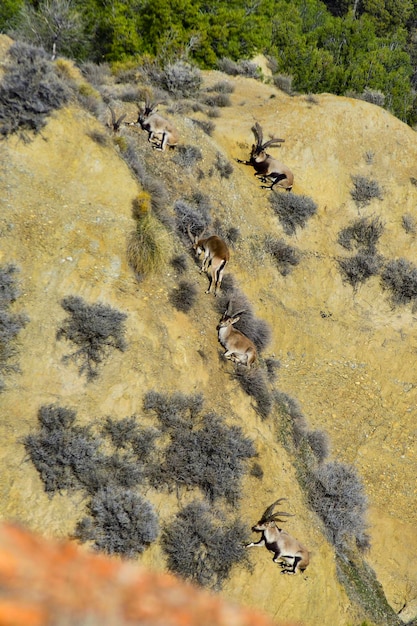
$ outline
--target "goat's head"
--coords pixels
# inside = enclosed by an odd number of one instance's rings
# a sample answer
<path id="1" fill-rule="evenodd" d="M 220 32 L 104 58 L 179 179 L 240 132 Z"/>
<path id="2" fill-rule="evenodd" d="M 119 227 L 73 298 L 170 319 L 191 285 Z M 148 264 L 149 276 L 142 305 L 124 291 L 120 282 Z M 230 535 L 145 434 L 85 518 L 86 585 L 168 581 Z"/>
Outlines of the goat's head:
<path id="1" fill-rule="evenodd" d="M 156 107 L 158 106 L 158 103 L 151 103 L 148 99 L 145 101 L 145 105 L 146 106 L 142 107 L 138 104 L 138 116 L 137 123 L 141 125 L 141 127 L 150 116 L 150 115 L 156 112 L 157 111 Z"/>
<path id="2" fill-rule="evenodd" d="M 266 509 L 263 514 L 261 518 L 252 528 L 252 530 L 260 532 L 265 530 L 270 527 L 276 526 L 276 523 L 279 522 L 284 523 L 286 520 L 281 519 L 281 517 L 290 517 L 294 515 L 287 512 L 281 511 L 274 512 L 275 507 L 287 498 L 279 498 Z"/>
<path id="3" fill-rule="evenodd" d="M 245 312 L 245 310 L 244 309 L 232 314 L 231 313 L 228 307 L 221 318 L 218 324 L 217 329 L 218 330 L 221 328 L 225 328 L 233 325 L 239 321 L 241 314 Z"/>
<path id="4" fill-rule="evenodd" d="M 201 235 L 193 235 L 191 231 L 190 226 L 187 226 L 187 232 L 190 239 L 192 243 L 192 248 L 194 251 L 197 258 L 200 254 L 201 254 L 203 250 L 200 244 L 201 239 L 205 231 L 205 229 L 199 234 Z"/>
<path id="5" fill-rule="evenodd" d="M 268 156 L 266 152 L 266 148 L 272 146 L 278 146 L 286 140 L 274 137 L 263 143 L 263 132 L 260 125 L 257 121 L 251 129 L 255 137 L 256 143 L 252 145 L 251 152 L 251 159 L 259 161 L 263 160 Z"/>

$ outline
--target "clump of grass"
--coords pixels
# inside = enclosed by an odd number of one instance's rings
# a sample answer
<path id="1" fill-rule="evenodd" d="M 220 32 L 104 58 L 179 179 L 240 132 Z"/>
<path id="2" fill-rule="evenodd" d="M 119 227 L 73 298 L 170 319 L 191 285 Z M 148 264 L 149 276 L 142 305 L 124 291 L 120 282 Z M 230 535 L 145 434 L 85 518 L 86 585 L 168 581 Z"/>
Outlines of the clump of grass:
<path id="1" fill-rule="evenodd" d="M 310 447 L 313 452 L 319 463 L 321 463 L 329 456 L 330 450 L 330 444 L 328 435 L 324 431 L 318 430 L 312 431 L 307 431 L 306 436 L 307 441 Z"/>
<path id="2" fill-rule="evenodd" d="M 293 95 L 293 76 L 286 74 L 277 74 L 273 76 L 273 84 L 279 89 L 289 95 Z"/>
<path id="3" fill-rule="evenodd" d="M 95 482 L 98 465 L 102 463 L 103 458 L 99 450 L 101 441 L 93 437 L 89 428 L 76 426 L 74 422 L 77 414 L 73 410 L 53 405 L 47 405 L 40 408 L 37 416 L 41 426 L 39 432 L 29 434 L 24 441 L 25 449 L 43 481 L 45 492 L 51 495 L 62 490 L 72 490 L 82 488 Z"/>
<path id="4" fill-rule="evenodd" d="M 195 303 L 197 298 L 198 291 L 194 283 L 188 281 L 182 280 L 177 287 L 170 293 L 169 298 L 172 305 L 178 310 L 185 313 L 188 313 Z"/>
<path id="5" fill-rule="evenodd" d="M 180 145 L 177 149 L 177 153 L 173 159 L 174 162 L 182 167 L 189 168 L 194 167 L 203 158 L 201 150 L 197 146 L 187 145 Z"/>
<path id="6" fill-rule="evenodd" d="M 53 111 L 62 107 L 70 100 L 71 91 L 67 84 L 58 77 L 54 65 L 48 60 L 46 52 L 42 49 L 18 41 L 9 48 L 5 69 L 5 73 L 0 84 L 0 135 L 5 137 L 13 133 L 20 132 L 23 139 L 28 139 L 27 130 L 38 134 L 46 124 L 48 115 Z"/>
<path id="7" fill-rule="evenodd" d="M 250 472 L 250 475 L 258 479 L 258 480 L 262 480 L 263 476 L 264 476 L 264 472 L 262 468 L 259 463 L 255 462 L 252 465 Z"/>
<path id="8" fill-rule="evenodd" d="M 224 156 L 219 153 L 216 154 L 216 159 L 214 163 L 214 167 L 220 175 L 221 178 L 229 179 L 232 174 L 234 170 L 231 164 Z"/>
<path id="9" fill-rule="evenodd" d="M 244 545 L 246 537 L 246 531 L 242 522 L 237 519 L 229 521 L 224 519 L 224 515 L 216 511 L 206 501 L 193 501 L 178 513 L 173 521 L 162 532 L 162 545 L 167 558 L 168 569 L 175 574 L 196 584 L 220 590 L 225 581 L 230 574 L 232 568 L 237 565 L 248 565 Z"/>
<path id="10" fill-rule="evenodd" d="M 308 488 L 310 504 L 322 519 L 328 532 L 330 539 L 335 546 L 342 551 L 348 549 L 353 539 L 359 549 L 363 550 L 369 548 L 369 537 L 366 532 L 367 526 L 365 518 L 368 503 L 361 480 L 352 466 L 334 461 L 320 464 L 316 470 L 310 474 Z"/>
<path id="11" fill-rule="evenodd" d="M 79 375 L 85 374 L 89 382 L 97 377 L 99 367 L 113 348 L 124 352 L 127 346 L 124 336 L 125 332 L 124 322 L 127 315 L 109 306 L 100 303 L 94 304 L 86 304 L 81 297 L 69 296 L 60 301 L 63 308 L 68 314 L 68 318 L 64 319 L 57 333 L 57 339 L 65 339 L 73 343 L 77 348 L 74 352 L 64 357 L 64 361 L 72 360 L 79 363 Z"/>
<path id="12" fill-rule="evenodd" d="M 223 93 L 213 93 L 204 95 L 203 100 L 204 104 L 210 107 L 219 107 L 217 108 L 230 107 L 231 105 L 231 101 L 228 93 L 221 92 Z"/>
<path id="13" fill-rule="evenodd" d="M 382 257 L 367 250 L 363 250 L 351 257 L 338 259 L 338 264 L 344 279 L 349 284 L 355 289 L 357 288 L 359 284 L 364 282 L 372 276 L 376 275 L 380 272 L 383 262 Z"/>
<path id="14" fill-rule="evenodd" d="M 146 547 L 156 539 L 159 533 L 158 519 L 152 505 L 140 495 L 129 489 L 116 488 L 112 486 L 103 488 L 94 495 L 89 503 L 88 508 L 91 517 L 83 518 L 77 525 L 74 536 L 83 542 L 92 541 L 96 549 L 109 554 L 117 554 L 125 557 L 132 558 L 143 552 Z"/>
<path id="15" fill-rule="evenodd" d="M 235 88 L 233 84 L 228 80 L 220 80 L 207 89 L 208 92 L 213 92 L 229 94 L 234 92 Z"/>
<path id="16" fill-rule="evenodd" d="M 14 343 L 17 336 L 27 323 L 28 319 L 26 315 L 22 314 L 11 313 L 9 309 L 11 304 L 15 302 L 20 294 L 16 278 L 17 271 L 17 267 L 11 264 L 0 266 L 0 391 L 4 388 L 5 384 L 3 376 L 9 372 L 18 370 L 17 365 L 11 361 L 17 352 Z"/>
<path id="17" fill-rule="evenodd" d="M 188 266 L 187 257 L 185 254 L 181 254 L 174 256 L 170 261 L 170 263 L 174 270 L 175 271 L 180 275 L 186 272 Z"/>
<path id="18" fill-rule="evenodd" d="M 338 236 L 338 243 L 347 250 L 352 250 L 354 246 L 358 249 L 365 250 L 372 252 L 374 251 L 379 240 L 384 231 L 384 225 L 379 217 L 373 218 L 365 217 L 357 220 L 348 226 L 341 230 Z"/>
<path id="19" fill-rule="evenodd" d="M 192 122 L 196 125 L 203 130 L 203 132 L 210 136 L 211 136 L 215 129 L 215 125 L 212 121 L 202 120 L 193 119 Z"/>
<path id="20" fill-rule="evenodd" d="M 256 405 L 255 409 L 262 419 L 266 419 L 271 412 L 273 404 L 273 397 L 270 392 L 265 374 L 262 369 L 252 369 L 248 370 L 241 367 L 236 369 L 233 376 L 239 383 L 245 392 L 256 400 Z"/>
<path id="21" fill-rule="evenodd" d="M 173 63 L 169 63 L 160 74 L 158 84 L 170 94 L 177 98 L 187 98 L 195 96 L 198 94 L 203 80 L 201 72 L 198 67 L 181 60 Z"/>
<path id="22" fill-rule="evenodd" d="M 136 276 L 140 280 L 149 275 L 155 274 L 161 269 L 165 262 L 169 245 L 167 233 L 159 221 L 151 212 L 151 197 L 149 193 L 141 192 L 133 202 L 133 216 L 136 220 L 136 228 L 129 236 L 127 248 L 127 255 L 128 261 Z"/>
<path id="23" fill-rule="evenodd" d="M 351 191 L 351 196 L 355 202 L 360 208 L 368 205 L 373 198 L 382 199 L 382 192 L 378 182 L 363 176 L 352 176 L 354 187 Z"/>
<path id="24" fill-rule="evenodd" d="M 412 303 L 414 309 L 417 304 L 417 266 L 403 258 L 388 261 L 381 274 L 382 287 L 390 292 L 392 301 L 394 305 L 402 305 Z"/>
<path id="25" fill-rule="evenodd" d="M 213 228 L 214 232 L 224 240 L 229 246 L 233 247 L 240 238 L 240 232 L 239 228 L 234 226 L 226 227 L 223 225 L 219 218 L 216 218 L 213 223 Z"/>
<path id="26" fill-rule="evenodd" d="M 155 486 L 164 484 L 170 488 L 182 485 L 188 488 L 199 488 L 211 502 L 223 497 L 230 503 L 235 504 L 241 495 L 241 479 L 245 472 L 245 461 L 255 455 L 255 448 L 252 440 L 243 436 L 242 430 L 236 426 L 227 426 L 221 418 L 213 413 L 202 414 L 202 396 L 167 395 L 151 392 L 145 395 L 144 408 L 155 412 L 163 431 L 168 437 L 166 446 L 161 451 L 161 458 L 154 466 L 154 471 L 151 481 Z"/>
<path id="27" fill-rule="evenodd" d="M 265 239 L 264 243 L 265 249 L 273 258 L 280 272 L 283 276 L 287 276 L 295 266 L 299 264 L 301 256 L 298 250 L 292 246 L 288 244 L 282 239 L 278 239 L 270 235 L 268 235 Z"/>
<path id="28" fill-rule="evenodd" d="M 270 382 L 275 382 L 277 378 L 277 374 L 276 371 L 280 368 L 281 364 L 279 360 L 272 357 L 269 357 L 264 360 L 268 377 Z"/>
<path id="29" fill-rule="evenodd" d="M 208 228 L 211 222 L 211 217 L 210 215 L 211 207 L 209 203 L 204 201 L 204 198 L 200 203 L 199 198 L 195 197 L 192 200 L 192 204 L 188 201 L 180 199 L 174 204 L 174 210 L 176 217 L 176 228 L 178 233 L 183 237 L 183 241 L 189 245 L 191 244 L 188 234 L 188 228 L 193 236 L 198 236 Z"/>
<path id="30" fill-rule="evenodd" d="M 309 197 L 302 195 L 297 195 L 291 192 L 285 193 L 272 193 L 269 198 L 272 207 L 275 213 L 278 217 L 286 234 L 291 235 L 295 234 L 297 228 L 304 228 L 311 217 L 316 214 L 317 206 L 315 202 Z"/>
<path id="31" fill-rule="evenodd" d="M 218 60 L 218 66 L 219 70 L 227 74 L 234 76 L 240 75 L 249 78 L 261 79 L 261 74 L 259 66 L 257 64 L 247 60 L 233 61 L 232 59 L 225 57 Z"/>
<path id="32" fill-rule="evenodd" d="M 402 216 L 402 225 L 406 233 L 414 235 L 417 231 L 417 225 L 416 220 L 413 215 L 408 214 L 406 214 Z"/>

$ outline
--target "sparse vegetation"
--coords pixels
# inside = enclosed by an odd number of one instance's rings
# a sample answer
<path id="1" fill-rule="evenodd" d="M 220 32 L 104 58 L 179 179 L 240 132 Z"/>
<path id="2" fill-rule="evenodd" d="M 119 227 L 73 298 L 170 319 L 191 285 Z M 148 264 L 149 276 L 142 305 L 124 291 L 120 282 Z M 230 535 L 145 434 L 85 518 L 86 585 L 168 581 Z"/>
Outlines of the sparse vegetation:
<path id="1" fill-rule="evenodd" d="M 68 318 L 64 319 L 57 333 L 57 340 L 64 339 L 73 343 L 78 347 L 76 351 L 64 357 L 64 361 L 72 360 L 79 364 L 79 375 L 86 375 L 88 382 L 98 376 L 98 369 L 113 348 L 124 352 L 127 346 L 124 336 L 125 332 L 124 323 L 127 315 L 118 311 L 110 306 L 99 303 L 90 305 L 84 302 L 81 297 L 69 296 L 62 300 L 61 305 L 68 314 Z"/>
<path id="2" fill-rule="evenodd" d="M 17 336 L 27 323 L 28 319 L 26 315 L 11 313 L 9 309 L 11 304 L 16 301 L 20 293 L 18 287 L 16 279 L 17 267 L 12 264 L 0 266 L 0 393 L 5 386 L 4 375 L 13 370 L 15 371 L 19 368 L 12 360 L 16 353 L 16 348 L 14 343 Z"/>
<path id="3" fill-rule="evenodd" d="M 155 412 L 162 429 L 170 438 L 161 453 L 161 459 L 155 463 L 151 481 L 153 485 L 165 485 L 171 488 L 182 485 L 189 488 L 199 488 L 211 502 L 223 497 L 231 504 L 236 503 L 240 496 L 240 483 L 245 471 L 245 461 L 255 455 L 254 443 L 244 436 L 240 428 L 236 426 L 227 426 L 220 417 L 213 413 L 202 414 L 203 402 L 202 396 L 185 396 L 181 394 L 167 395 L 149 391 L 145 396 L 144 405 L 145 410 Z"/>
<path id="4" fill-rule="evenodd" d="M 229 575 L 232 568 L 237 565 L 248 565 L 244 544 L 246 537 L 246 529 L 238 519 L 228 521 L 210 505 L 206 502 L 197 500 L 192 502 L 178 513 L 173 521 L 163 530 L 162 539 L 162 545 L 167 557 L 168 568 L 172 572 L 199 585 L 219 590 Z"/>
<path id="5" fill-rule="evenodd" d="M 99 490 L 91 499 L 88 506 L 90 517 L 84 518 L 77 524 L 74 536 L 83 542 L 92 541 L 95 548 L 108 554 L 116 554 L 132 558 L 143 552 L 148 545 L 156 540 L 159 532 L 158 520 L 152 505 L 140 495 L 129 489 L 123 489 L 112 486 Z"/>
<path id="6" fill-rule="evenodd" d="M 219 173 L 221 178 L 229 179 L 234 170 L 232 165 L 224 156 L 217 152 L 215 163 L 214 161 L 214 167 Z"/>
<path id="7" fill-rule="evenodd" d="M 188 265 L 187 256 L 184 254 L 180 254 L 175 256 L 171 259 L 170 263 L 174 270 L 175 271 L 180 275 L 186 272 Z"/>
<path id="8" fill-rule="evenodd" d="M 13 133 L 20 132 L 23 139 L 28 139 L 27 131 L 40 132 L 45 125 L 49 114 L 54 110 L 59 109 L 67 103 L 71 94 L 69 86 L 59 78 L 53 65 L 48 59 L 44 50 L 18 41 L 9 48 L 8 59 L 5 67 L 6 71 L 0 83 L 0 135 L 5 137 Z"/>
<path id="9" fill-rule="evenodd" d="M 195 284 L 189 281 L 184 280 L 179 283 L 177 288 L 176 288 L 170 293 L 169 298 L 171 303 L 176 309 L 185 313 L 189 312 L 195 303 L 196 302 L 198 290 Z"/>
<path id="10" fill-rule="evenodd" d="M 211 87 L 206 90 L 209 92 L 225 93 L 228 94 L 233 93 L 235 89 L 234 85 L 228 80 L 221 80 L 212 85 Z"/>
<path id="11" fill-rule="evenodd" d="M 146 213 L 144 216 L 137 220 L 135 229 L 131 233 L 128 240 L 127 251 L 128 262 L 140 282 L 147 276 L 151 275 L 159 271 L 166 261 L 167 251 L 169 244 L 167 234 L 160 222 L 150 213 Z"/>
<path id="12" fill-rule="evenodd" d="M 270 235 L 265 238 L 264 246 L 265 244 L 265 249 L 273 258 L 281 274 L 285 276 L 289 274 L 295 266 L 299 264 L 301 256 L 298 250 L 292 246 L 288 244 L 282 239 L 278 239 Z"/>
<path id="13" fill-rule="evenodd" d="M 289 95 L 293 95 L 293 76 L 286 74 L 277 74 L 273 76 L 273 82 L 276 87 Z"/>
<path id="14" fill-rule="evenodd" d="M 369 547 L 369 537 L 366 532 L 367 526 L 365 519 L 367 508 L 367 500 L 362 483 L 353 467 L 349 465 L 335 461 L 320 464 L 317 469 L 310 474 L 309 478 L 308 487 L 310 504 L 322 519 L 329 534 L 329 538 L 338 549 L 345 550 L 349 548 L 352 538 L 359 549 L 364 550 Z"/>
<path id="15" fill-rule="evenodd" d="M 190 242 L 187 230 L 190 229 L 190 231 L 194 236 L 199 235 L 209 226 L 211 221 L 210 212 L 210 204 L 204 201 L 200 202 L 198 198 L 193 198 L 193 206 L 187 201 L 183 200 L 179 200 L 174 204 L 174 209 L 176 216 L 176 226 L 178 233 L 184 237 L 184 241 L 190 246 Z"/>
<path id="16" fill-rule="evenodd" d="M 390 292 L 393 305 L 402 305 L 410 303 L 415 307 L 417 302 L 417 266 L 402 257 L 388 262 L 385 266 L 381 274 L 382 287 Z"/>
<path id="17" fill-rule="evenodd" d="M 270 194 L 270 202 L 273 209 L 280 221 L 286 234 L 291 235 L 295 234 L 297 228 L 304 228 L 311 217 L 316 214 L 317 206 L 315 202 L 309 197 L 301 195 L 297 195 L 291 192 L 285 193 L 278 192 Z"/>
<path id="18" fill-rule="evenodd" d="M 202 76 L 199 68 L 184 61 L 180 60 L 166 65 L 158 77 L 157 84 L 166 90 L 170 94 L 177 98 L 184 98 L 198 95 L 202 82 Z"/>
<path id="19" fill-rule="evenodd" d="M 371 251 L 363 250 L 351 257 L 338 259 L 338 263 L 344 280 L 350 284 L 355 290 L 359 284 L 364 282 L 372 276 L 376 275 L 380 272 L 383 262 L 383 258 L 379 255 L 375 254 Z"/>
<path id="20" fill-rule="evenodd" d="M 262 369 L 251 369 L 249 370 L 239 367 L 235 371 L 233 376 L 239 383 L 245 392 L 256 400 L 256 405 L 255 409 L 262 419 L 266 419 L 272 410 L 273 402 L 273 396 L 272 396 L 267 383 L 268 382 L 264 372 Z"/>
<path id="21" fill-rule="evenodd" d="M 173 161 L 182 167 L 189 168 L 194 167 L 203 158 L 201 150 L 197 146 L 187 145 L 179 145 L 177 149 L 177 154 L 173 157 Z"/>
<path id="22" fill-rule="evenodd" d="M 233 61 L 232 59 L 224 57 L 218 60 L 217 63 L 219 70 L 227 74 L 234 76 L 240 75 L 248 78 L 252 78 L 259 79 L 261 76 L 260 68 L 256 64 L 252 62 L 247 60 Z"/>
<path id="23" fill-rule="evenodd" d="M 228 93 L 223 92 L 221 93 L 215 93 L 205 94 L 202 100 L 207 106 L 220 108 L 227 107 L 231 106 L 231 101 Z"/>
<path id="24" fill-rule="evenodd" d="M 347 250 L 351 250 L 355 247 L 360 250 L 366 250 L 371 253 L 375 251 L 376 246 L 380 238 L 384 231 L 384 225 L 378 216 L 374 218 L 364 217 L 355 221 L 350 225 L 341 230 L 338 237 L 338 243 Z"/>
<path id="25" fill-rule="evenodd" d="M 382 191 L 377 181 L 361 176 L 352 176 L 354 187 L 351 192 L 351 195 L 356 204 L 360 207 L 367 206 L 373 198 L 382 199 Z"/>
<path id="26" fill-rule="evenodd" d="M 417 224 L 415 218 L 410 214 L 406 214 L 402 216 L 402 225 L 404 229 L 407 234 L 411 234 L 413 235 L 417 233 Z"/>
<path id="27" fill-rule="evenodd" d="M 192 119 L 193 123 L 203 130 L 203 132 L 210 136 L 211 136 L 215 128 L 215 124 L 212 121 L 208 120 L 202 120 Z"/>

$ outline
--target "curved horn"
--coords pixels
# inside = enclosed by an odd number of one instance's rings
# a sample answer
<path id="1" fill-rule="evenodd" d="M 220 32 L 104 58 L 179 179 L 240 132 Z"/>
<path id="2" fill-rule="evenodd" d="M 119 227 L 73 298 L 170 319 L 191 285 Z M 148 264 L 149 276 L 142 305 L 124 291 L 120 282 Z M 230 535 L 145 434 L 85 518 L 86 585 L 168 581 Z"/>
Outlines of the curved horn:
<path id="1" fill-rule="evenodd" d="M 274 508 L 281 502 L 287 499 L 285 498 L 279 498 L 279 499 L 272 503 L 264 512 L 261 518 L 261 521 L 265 521 L 271 519 L 271 517 L 273 513 Z"/>
<path id="2" fill-rule="evenodd" d="M 259 123 L 257 121 L 254 126 L 251 129 L 255 137 L 256 143 L 256 149 L 260 149 L 262 145 L 263 136 L 263 132 L 261 127 Z"/>
<path id="3" fill-rule="evenodd" d="M 276 138 L 272 138 L 266 142 L 263 145 L 262 143 L 261 149 L 263 150 L 270 146 L 272 146 L 285 142 L 285 140 L 284 139 Z"/>
<path id="4" fill-rule="evenodd" d="M 187 232 L 190 238 L 190 239 L 193 243 L 195 242 L 195 238 L 193 234 L 192 235 L 190 227 L 191 226 L 187 225 Z"/>

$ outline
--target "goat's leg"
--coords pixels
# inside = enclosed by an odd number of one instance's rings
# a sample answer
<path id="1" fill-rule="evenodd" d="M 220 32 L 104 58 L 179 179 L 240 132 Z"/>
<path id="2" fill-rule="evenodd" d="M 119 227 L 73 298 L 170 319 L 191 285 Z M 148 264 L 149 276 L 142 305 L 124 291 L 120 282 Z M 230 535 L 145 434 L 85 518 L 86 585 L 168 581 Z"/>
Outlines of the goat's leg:
<path id="1" fill-rule="evenodd" d="M 301 557 L 297 556 L 293 557 L 284 557 L 285 559 L 289 559 L 293 558 L 293 562 L 292 567 L 288 561 L 286 564 L 286 568 L 283 568 L 281 573 L 284 574 L 288 574 L 292 575 L 296 574 L 297 567 L 300 561 L 301 561 Z"/>
<path id="2" fill-rule="evenodd" d="M 255 547 L 261 547 L 265 546 L 265 539 L 261 538 L 258 542 L 253 542 L 245 546 L 246 548 Z"/>

